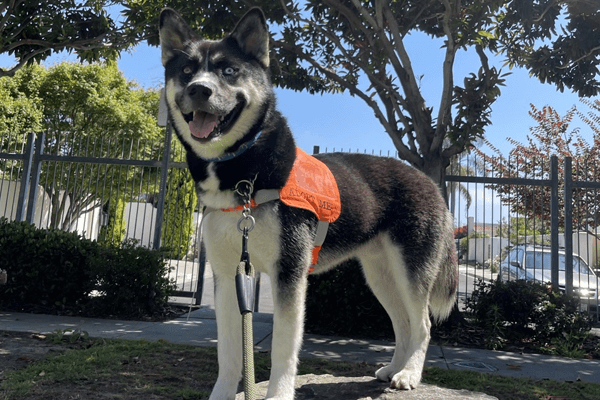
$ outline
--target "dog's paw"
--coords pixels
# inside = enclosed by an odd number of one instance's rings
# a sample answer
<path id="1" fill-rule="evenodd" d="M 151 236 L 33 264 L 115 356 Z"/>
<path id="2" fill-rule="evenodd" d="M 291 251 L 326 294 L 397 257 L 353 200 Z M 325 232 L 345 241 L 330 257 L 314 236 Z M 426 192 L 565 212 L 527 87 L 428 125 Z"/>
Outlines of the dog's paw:
<path id="1" fill-rule="evenodd" d="M 390 387 L 396 389 L 407 390 L 416 389 L 420 382 L 422 376 L 421 372 L 403 370 L 393 376 L 391 379 Z"/>
<path id="2" fill-rule="evenodd" d="M 422 375 L 420 371 L 402 370 L 400 372 L 396 372 L 392 365 L 387 366 L 379 369 L 376 373 L 376 379 L 383 381 L 390 382 L 390 387 L 395 389 L 408 390 L 415 389 L 420 383 Z"/>

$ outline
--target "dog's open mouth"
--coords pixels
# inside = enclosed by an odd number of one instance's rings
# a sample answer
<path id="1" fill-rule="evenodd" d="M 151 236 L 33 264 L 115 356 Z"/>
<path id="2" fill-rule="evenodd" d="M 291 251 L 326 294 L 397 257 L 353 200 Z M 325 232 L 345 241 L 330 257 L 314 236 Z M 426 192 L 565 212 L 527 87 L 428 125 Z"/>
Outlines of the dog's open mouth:
<path id="1" fill-rule="evenodd" d="M 185 116 L 186 121 L 188 121 L 191 134 L 193 137 L 199 140 L 203 140 L 218 136 L 226 133 L 238 118 L 244 106 L 244 101 L 238 103 L 236 107 L 227 115 L 222 115 L 212 114 L 198 110 Z"/>

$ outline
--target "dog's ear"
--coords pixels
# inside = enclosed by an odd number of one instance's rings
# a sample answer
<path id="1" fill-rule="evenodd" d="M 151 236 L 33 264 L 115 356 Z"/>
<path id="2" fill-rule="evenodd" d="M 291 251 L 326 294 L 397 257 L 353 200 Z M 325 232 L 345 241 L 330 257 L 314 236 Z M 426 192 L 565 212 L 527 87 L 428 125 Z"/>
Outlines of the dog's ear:
<path id="1" fill-rule="evenodd" d="M 244 53 L 254 57 L 267 69 L 269 65 L 269 34 L 265 16 L 260 8 L 256 7 L 247 12 L 238 23 L 229 36 L 234 39 Z"/>
<path id="2" fill-rule="evenodd" d="M 172 58 L 177 50 L 183 51 L 187 42 L 197 37 L 181 16 L 175 11 L 169 8 L 162 9 L 159 19 L 159 33 L 162 55 L 161 59 L 164 66 Z"/>

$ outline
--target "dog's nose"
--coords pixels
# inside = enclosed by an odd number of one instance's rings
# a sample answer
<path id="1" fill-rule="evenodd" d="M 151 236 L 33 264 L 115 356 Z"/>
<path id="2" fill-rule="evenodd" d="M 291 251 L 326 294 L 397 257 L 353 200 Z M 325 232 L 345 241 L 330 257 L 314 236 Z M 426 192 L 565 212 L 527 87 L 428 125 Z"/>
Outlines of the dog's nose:
<path id="1" fill-rule="evenodd" d="M 208 100 L 214 91 L 214 86 L 207 82 L 194 82 L 189 85 L 186 89 L 187 95 L 193 100 L 204 101 Z"/>

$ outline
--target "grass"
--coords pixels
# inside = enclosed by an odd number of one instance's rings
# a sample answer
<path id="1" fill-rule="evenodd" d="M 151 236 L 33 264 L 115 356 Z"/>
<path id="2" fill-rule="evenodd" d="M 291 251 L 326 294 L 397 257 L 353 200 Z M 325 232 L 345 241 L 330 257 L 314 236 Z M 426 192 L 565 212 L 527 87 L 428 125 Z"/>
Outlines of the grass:
<path id="1" fill-rule="evenodd" d="M 23 399 L 86 399 L 90 400 L 112 398 L 139 399 L 207 399 L 216 379 L 218 367 L 216 349 L 172 344 L 165 342 L 91 339 L 83 335 L 78 338 L 78 346 L 73 348 L 72 338 L 57 338 L 54 334 L 48 340 L 64 343 L 70 350 L 49 355 L 45 359 L 31 364 L 25 368 L 10 372 L 0 383 L 0 400 Z M 449 388 L 483 392 L 501 399 L 522 400 L 557 399 L 582 400 L 600 399 L 600 385 L 581 382 L 568 383 L 545 380 L 519 379 L 469 371 L 455 371 L 431 367 L 425 369 L 423 382 Z M 363 363 L 350 363 L 334 362 L 321 359 L 302 359 L 299 368 L 299 374 L 331 374 L 337 376 L 373 376 L 376 366 Z M 256 382 L 268 379 L 270 371 L 269 354 L 256 354 Z"/>
<path id="2" fill-rule="evenodd" d="M 446 370 L 436 367 L 427 367 L 424 372 L 423 382 L 453 389 L 466 389 L 472 391 L 482 392 L 500 399 L 521 400 L 559 400 L 595 400 L 600 399 L 600 385 L 595 383 L 575 382 L 560 382 L 549 380 L 538 380 L 523 378 L 513 378 L 492 374 L 467 371 Z"/>

